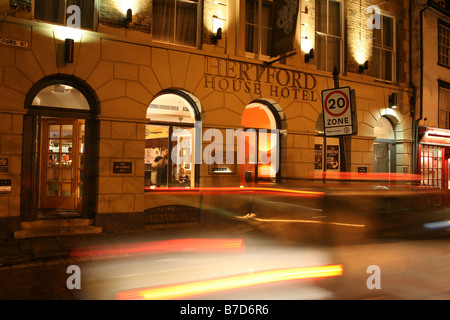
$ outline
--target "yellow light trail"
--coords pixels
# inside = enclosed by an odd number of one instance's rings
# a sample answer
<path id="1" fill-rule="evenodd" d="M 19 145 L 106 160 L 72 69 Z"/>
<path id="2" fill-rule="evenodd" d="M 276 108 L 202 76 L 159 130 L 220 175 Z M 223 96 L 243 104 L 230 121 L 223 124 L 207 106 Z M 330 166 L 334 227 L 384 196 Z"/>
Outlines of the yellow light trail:
<path id="1" fill-rule="evenodd" d="M 343 265 L 328 265 L 326 266 L 306 267 L 271 270 L 216 279 L 202 281 L 170 286 L 144 289 L 139 289 L 121 292 L 117 293 L 117 299 L 122 300 L 159 300 L 182 299 L 192 296 L 218 292 L 222 291 L 242 288 L 257 285 L 283 281 L 339 276 L 343 274 Z"/>
<path id="2" fill-rule="evenodd" d="M 323 224 L 327 224 L 343 226 L 356 227 L 363 228 L 366 226 L 363 224 L 359 224 L 345 223 L 335 222 L 321 221 L 315 220 L 293 219 L 275 219 L 261 218 L 257 218 L 255 214 L 248 214 L 244 216 L 236 216 L 236 218 L 241 219 L 250 219 L 261 222 L 273 222 L 294 223 L 302 223 Z"/>

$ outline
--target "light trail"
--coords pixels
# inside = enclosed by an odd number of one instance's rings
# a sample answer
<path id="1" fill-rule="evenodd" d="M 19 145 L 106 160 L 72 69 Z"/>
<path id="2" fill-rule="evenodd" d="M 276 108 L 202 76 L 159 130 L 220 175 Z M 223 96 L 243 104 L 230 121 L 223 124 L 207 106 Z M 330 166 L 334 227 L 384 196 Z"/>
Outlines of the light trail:
<path id="1" fill-rule="evenodd" d="M 237 289 L 252 286 L 277 282 L 305 279 L 311 279 L 338 276 L 343 274 L 343 265 L 326 265 L 328 266 L 304 267 L 272 270 L 215 279 L 188 283 L 161 287 L 130 290 L 117 293 L 116 298 L 120 300 L 159 300 L 182 299 L 188 298 L 194 296 L 220 292 L 221 291 Z"/>

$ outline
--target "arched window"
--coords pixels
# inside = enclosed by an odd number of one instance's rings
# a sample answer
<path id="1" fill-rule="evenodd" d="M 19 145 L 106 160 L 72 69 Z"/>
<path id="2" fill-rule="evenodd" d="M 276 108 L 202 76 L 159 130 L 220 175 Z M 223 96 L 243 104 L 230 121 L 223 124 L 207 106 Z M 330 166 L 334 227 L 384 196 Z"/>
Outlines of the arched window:
<path id="1" fill-rule="evenodd" d="M 32 102 L 32 106 L 61 108 L 65 109 L 86 110 L 90 110 L 89 104 L 87 100 L 83 94 L 78 90 L 69 85 L 59 83 L 50 85 L 44 88 L 37 93 Z"/>
<path id="2" fill-rule="evenodd" d="M 187 188 L 194 187 L 198 176 L 198 171 L 195 165 L 195 129 L 194 125 L 196 120 L 199 120 L 199 114 L 196 101 L 188 93 L 178 90 L 172 90 L 163 92 L 152 101 L 147 110 L 147 117 L 150 123 L 146 125 L 145 140 L 145 187 L 146 191 L 159 188 L 176 187 L 183 187 Z"/>
<path id="3" fill-rule="evenodd" d="M 272 111 L 272 105 L 264 101 L 255 101 L 245 107 L 240 124 L 244 127 L 244 132 L 241 139 L 241 146 L 245 151 L 245 162 L 241 167 L 241 182 L 257 182 L 261 180 L 268 180 L 275 181 L 278 173 L 279 165 L 279 120 L 276 116 L 276 112 Z"/>

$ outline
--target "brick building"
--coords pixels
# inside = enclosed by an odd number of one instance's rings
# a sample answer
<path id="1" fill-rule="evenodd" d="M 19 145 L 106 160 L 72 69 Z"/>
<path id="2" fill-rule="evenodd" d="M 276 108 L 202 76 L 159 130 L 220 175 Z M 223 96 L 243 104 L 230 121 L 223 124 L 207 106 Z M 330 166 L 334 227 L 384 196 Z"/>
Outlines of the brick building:
<path id="1" fill-rule="evenodd" d="M 313 178 L 324 171 L 373 172 L 412 172 L 413 126 L 410 104 L 413 92 L 410 80 L 410 1 L 380 2 L 376 8 L 371 1 L 300 0 L 297 12 L 293 49 L 285 55 L 271 57 L 270 50 L 274 1 L 259 0 L 125 1 L 116 0 L 78 1 L 0 0 L 0 159 L 5 160 L 0 178 L 6 186 L 0 197 L 0 233 L 6 237 L 22 237 L 25 229 L 35 225 L 45 226 L 49 212 L 56 210 L 63 216 L 81 218 L 94 232 L 144 228 L 147 223 L 158 223 L 158 210 L 174 204 L 197 208 L 201 200 L 197 187 L 239 187 L 290 179 Z M 339 86 L 354 89 L 356 108 L 354 134 L 339 137 L 327 137 L 325 147 L 321 91 L 335 88 L 334 69 L 338 71 Z M 243 163 L 207 162 L 219 155 L 236 160 L 238 139 L 225 141 L 227 130 L 243 129 L 250 137 L 244 142 Z M 188 157 L 177 163 L 170 156 L 162 180 L 157 173 L 156 160 L 182 143 L 192 146 Z M 177 186 L 177 204 L 160 196 Z M 270 155 L 271 163 L 257 163 L 263 151 Z M 220 133 L 224 138 L 221 143 L 211 143 Z M 181 186 L 181 168 L 188 177 Z M 67 27 L 79 22 L 82 28 Z M 213 207 L 224 203 L 214 202 Z"/>
<path id="2" fill-rule="evenodd" d="M 416 1 L 414 9 L 414 33 L 419 35 L 412 44 L 415 49 L 416 55 L 413 61 L 417 61 L 412 71 L 412 76 L 414 87 L 417 93 L 415 119 L 415 151 L 413 155 L 413 164 L 420 176 L 422 185 L 435 187 L 441 190 L 449 191 L 449 170 L 450 144 L 448 140 L 450 133 L 450 74 L 449 70 L 450 64 L 449 56 L 450 48 L 449 38 L 450 34 L 450 1 L 429 1 Z"/>

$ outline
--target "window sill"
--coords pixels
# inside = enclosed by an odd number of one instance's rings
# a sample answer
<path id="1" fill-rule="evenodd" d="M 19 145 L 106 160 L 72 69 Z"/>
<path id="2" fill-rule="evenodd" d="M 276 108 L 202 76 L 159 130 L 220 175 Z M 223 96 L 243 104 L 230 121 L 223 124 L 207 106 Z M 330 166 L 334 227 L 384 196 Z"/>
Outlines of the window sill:
<path id="1" fill-rule="evenodd" d="M 378 78 L 372 77 L 375 82 L 386 84 L 393 85 L 395 85 L 395 81 L 386 80 Z"/>

